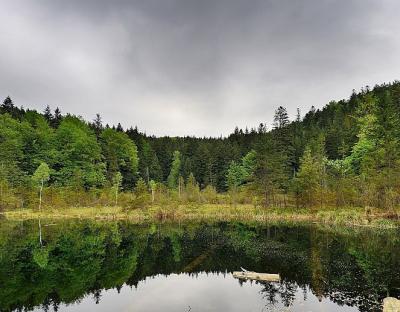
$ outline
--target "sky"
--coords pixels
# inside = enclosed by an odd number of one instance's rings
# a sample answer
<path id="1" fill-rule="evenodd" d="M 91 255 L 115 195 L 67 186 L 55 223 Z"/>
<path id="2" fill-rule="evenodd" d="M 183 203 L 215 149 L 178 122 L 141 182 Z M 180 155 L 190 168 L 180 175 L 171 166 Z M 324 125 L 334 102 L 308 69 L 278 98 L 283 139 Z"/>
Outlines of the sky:
<path id="1" fill-rule="evenodd" d="M 135 126 L 150 135 L 167 135 L 226 136 L 236 127 L 256 127 L 261 122 L 271 125 L 275 109 L 280 106 L 286 107 L 292 119 L 299 107 L 303 115 L 313 106 L 321 108 L 330 101 L 349 97 L 353 89 L 359 90 L 364 87 L 400 79 L 400 1 L 396 0 L 143 0 L 0 0 L 0 97 L 10 96 L 16 105 L 41 111 L 48 105 L 53 109 L 59 107 L 62 112 L 80 115 L 87 120 L 93 120 L 97 112 L 101 115 L 104 123 L 114 124 L 121 123 L 124 128 Z"/>

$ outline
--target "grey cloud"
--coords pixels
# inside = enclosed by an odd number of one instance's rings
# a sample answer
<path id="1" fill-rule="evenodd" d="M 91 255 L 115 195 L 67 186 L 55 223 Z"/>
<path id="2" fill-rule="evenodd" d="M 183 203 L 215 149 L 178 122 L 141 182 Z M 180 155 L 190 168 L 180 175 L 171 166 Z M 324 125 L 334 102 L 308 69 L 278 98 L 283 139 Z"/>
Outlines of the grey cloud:
<path id="1" fill-rule="evenodd" d="M 17 104 L 41 109 L 48 104 L 61 107 L 62 111 L 80 114 L 90 120 L 98 111 L 108 123 L 121 122 L 124 126 L 137 125 L 148 133 L 159 135 L 226 135 L 236 126 L 255 126 L 261 122 L 271 122 L 275 107 L 285 105 L 293 116 L 298 106 L 305 112 L 313 105 L 320 107 L 332 99 L 347 97 L 353 88 L 398 79 L 400 43 L 397 33 L 400 23 L 397 17 L 400 5 L 397 1 L 352 0 L 348 1 L 320 0 L 289 1 L 209 0 L 171 0 L 121 1 L 91 0 L 81 1 L 35 0 L 0 0 L 2 27 L 0 34 L 0 96 L 11 95 Z"/>

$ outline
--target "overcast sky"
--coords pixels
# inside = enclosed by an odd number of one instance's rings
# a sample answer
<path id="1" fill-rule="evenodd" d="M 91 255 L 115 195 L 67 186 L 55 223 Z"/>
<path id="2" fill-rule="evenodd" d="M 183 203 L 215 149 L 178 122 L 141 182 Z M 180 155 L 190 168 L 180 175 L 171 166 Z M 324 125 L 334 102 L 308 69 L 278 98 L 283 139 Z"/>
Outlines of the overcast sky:
<path id="1" fill-rule="evenodd" d="M 216 136 L 229 134 L 235 127 L 256 126 L 261 122 L 271 124 L 274 111 L 279 105 L 286 106 L 292 118 L 298 106 L 304 115 L 312 105 L 319 108 L 331 101 L 349 97 L 353 88 L 359 90 L 362 86 L 392 81 L 400 78 L 400 1 L 396 0 L 185 0 L 144 0 L 136 1 L 120 0 L 0 0 L 0 97 L 11 96 L 16 105 L 43 110 L 47 104 L 53 109 L 60 107 L 63 113 L 79 114 L 90 121 L 99 112 L 105 122 L 112 124 L 119 122 L 125 127 L 136 125 L 148 134 Z"/>

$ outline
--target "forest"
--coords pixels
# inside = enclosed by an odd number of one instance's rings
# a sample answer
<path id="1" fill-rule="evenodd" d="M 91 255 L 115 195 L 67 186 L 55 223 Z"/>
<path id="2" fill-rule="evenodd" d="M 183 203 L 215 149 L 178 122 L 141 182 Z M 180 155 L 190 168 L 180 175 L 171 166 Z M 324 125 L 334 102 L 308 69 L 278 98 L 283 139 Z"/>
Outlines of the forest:
<path id="1" fill-rule="evenodd" d="M 400 203 L 400 82 L 396 81 L 392 83 L 366 87 L 359 92 L 353 91 L 348 99 L 330 102 L 321 109 L 311 108 L 303 117 L 298 109 L 296 120 L 290 120 L 286 108 L 281 106 L 276 109 L 272 129 L 262 122 L 258 127 L 238 129 L 226 137 L 155 137 L 133 128 L 125 129 L 120 125 L 104 125 L 98 113 L 92 121 L 85 121 L 82 117 L 63 113 L 58 108 L 53 111 L 47 106 L 42 112 L 17 106 L 9 96 L 0 107 L 0 211 L 27 208 L 66 207 L 85 207 L 120 206 L 127 210 L 169 203 L 183 204 L 192 203 L 227 204 L 231 205 L 248 204 L 260 207 L 321 209 L 325 207 L 360 207 L 394 212 Z"/>

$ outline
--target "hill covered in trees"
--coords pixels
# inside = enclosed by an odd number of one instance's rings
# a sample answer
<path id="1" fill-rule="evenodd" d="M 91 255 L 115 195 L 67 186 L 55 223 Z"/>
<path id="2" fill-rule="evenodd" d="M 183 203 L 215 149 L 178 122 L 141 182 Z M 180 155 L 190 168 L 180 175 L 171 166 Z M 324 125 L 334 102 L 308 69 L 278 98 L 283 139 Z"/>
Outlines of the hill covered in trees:
<path id="1" fill-rule="evenodd" d="M 43 113 L 16 106 L 10 97 L 6 98 L 0 108 L 0 209 L 10 209 L 37 205 L 37 190 L 45 188 L 48 195 L 45 201 L 48 205 L 111 205 L 117 203 L 119 194 L 125 206 L 132 208 L 145 206 L 155 201 L 171 199 L 182 202 L 213 202 L 248 203 L 270 207 L 306 207 L 343 206 L 374 207 L 392 210 L 399 206 L 400 196 L 400 81 L 364 89 L 357 93 L 353 92 L 348 100 L 332 101 L 321 109 L 313 108 L 302 117 L 299 111 L 295 120 L 290 122 L 285 107 L 277 107 L 272 130 L 261 124 L 256 128 L 236 129 L 228 137 L 212 138 L 147 136 L 136 128 L 123 129 L 120 124 L 111 127 L 103 124 L 99 115 L 91 122 L 69 114 L 63 115 L 58 108 L 53 113 L 48 106 Z"/>

